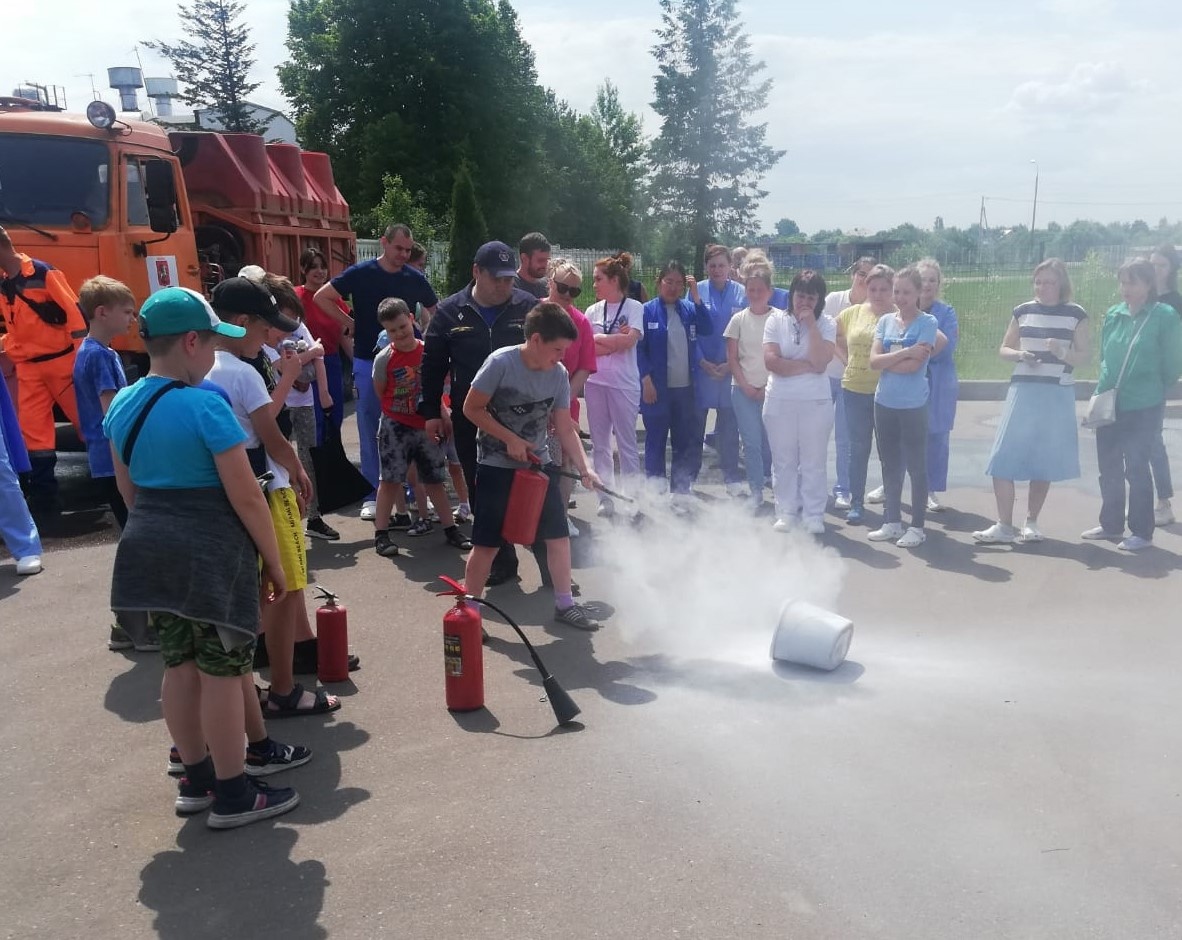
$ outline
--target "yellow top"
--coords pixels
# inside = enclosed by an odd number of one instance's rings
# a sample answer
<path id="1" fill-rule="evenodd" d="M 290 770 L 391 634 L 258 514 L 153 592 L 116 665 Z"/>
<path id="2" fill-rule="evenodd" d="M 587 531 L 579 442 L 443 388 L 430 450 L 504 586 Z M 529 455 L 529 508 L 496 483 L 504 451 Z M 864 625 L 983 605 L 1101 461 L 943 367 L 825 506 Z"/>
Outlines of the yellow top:
<path id="1" fill-rule="evenodd" d="M 872 310 L 868 302 L 846 308 L 839 314 L 837 319 L 840 330 L 845 339 L 848 359 L 842 378 L 842 387 L 856 393 L 875 394 L 880 374 L 870 367 L 869 361 L 879 317 Z"/>

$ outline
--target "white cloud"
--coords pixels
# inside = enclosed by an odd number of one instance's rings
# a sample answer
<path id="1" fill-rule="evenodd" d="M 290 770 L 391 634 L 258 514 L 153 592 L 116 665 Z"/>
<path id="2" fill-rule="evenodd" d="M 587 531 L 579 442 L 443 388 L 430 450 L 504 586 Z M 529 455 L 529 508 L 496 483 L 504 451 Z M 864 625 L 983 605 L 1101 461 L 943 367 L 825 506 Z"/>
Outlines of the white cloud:
<path id="1" fill-rule="evenodd" d="M 1114 111 L 1127 101 L 1149 91 L 1148 82 L 1130 77 L 1122 63 L 1114 61 L 1078 63 L 1066 78 L 1059 81 L 1028 81 L 1020 84 L 1015 88 L 1007 108 L 1036 117 L 1047 115 L 1062 117 L 1102 113 Z"/>

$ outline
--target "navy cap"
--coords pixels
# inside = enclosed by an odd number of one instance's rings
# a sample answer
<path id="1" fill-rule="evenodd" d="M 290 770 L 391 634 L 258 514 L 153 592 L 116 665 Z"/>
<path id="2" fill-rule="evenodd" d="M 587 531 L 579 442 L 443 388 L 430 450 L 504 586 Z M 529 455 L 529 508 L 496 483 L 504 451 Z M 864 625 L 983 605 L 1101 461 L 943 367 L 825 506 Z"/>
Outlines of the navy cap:
<path id="1" fill-rule="evenodd" d="M 494 241 L 482 245 L 476 253 L 474 261 L 476 266 L 491 273 L 495 277 L 510 277 L 517 274 L 517 264 L 516 257 L 512 249 L 505 243 L 498 241 Z"/>
<path id="2" fill-rule="evenodd" d="M 214 309 L 220 313 L 228 315 L 245 314 L 256 316 L 264 320 L 268 325 L 287 333 L 292 332 L 298 328 L 297 322 L 282 314 L 275 298 L 269 290 L 248 278 L 239 276 L 222 281 L 214 287 L 211 296 L 211 302 Z"/>

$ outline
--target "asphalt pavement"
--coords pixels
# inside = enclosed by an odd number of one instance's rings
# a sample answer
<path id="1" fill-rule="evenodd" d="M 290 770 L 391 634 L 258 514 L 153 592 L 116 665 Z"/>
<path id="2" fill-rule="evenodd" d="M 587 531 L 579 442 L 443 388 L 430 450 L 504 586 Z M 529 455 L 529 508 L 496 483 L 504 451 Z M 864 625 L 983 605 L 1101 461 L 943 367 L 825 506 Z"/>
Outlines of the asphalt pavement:
<path id="1" fill-rule="evenodd" d="M 1033 547 L 976 547 L 969 535 L 995 517 L 984 466 L 1001 405 L 963 403 L 954 437 L 949 509 L 928 519 L 929 541 L 914 552 L 874 543 L 831 513 L 821 548 L 803 536 L 779 536 L 726 501 L 712 468 L 700 488 L 701 513 L 687 525 L 651 509 L 647 529 L 597 519 L 592 495 L 579 491 L 576 580 L 611 613 L 594 635 L 553 624 L 532 558 L 522 552 L 522 582 L 489 593 L 516 616 L 582 711 L 577 724 L 558 730 L 530 661 L 509 630 L 490 616 L 485 710 L 456 716 L 444 708 L 439 574 L 461 575 L 463 557 L 434 534 L 398 540 L 406 554 L 388 561 L 373 554 L 371 529 L 351 514 L 328 517 L 343 539 L 311 545 L 310 569 L 348 605 L 351 644 L 363 663 L 350 682 L 332 686 L 345 706 L 331 716 L 273 722 L 273 737 L 314 748 L 311 764 L 271 779 L 298 788 L 302 805 L 281 819 L 223 833 L 175 816 L 165 766 L 169 739 L 159 712 L 159 655 L 107 652 L 109 574 L 115 548 L 110 518 L 86 512 L 85 481 L 72 490 L 72 536 L 48 539 L 44 573 L 18 581 L 8 560 L 0 560 L 0 619 L 7 645 L 0 669 L 8 705 L 0 722 L 0 934 L 7 937 L 570 938 L 1176 938 L 1182 935 L 1182 706 L 1179 565 L 1182 525 L 1158 531 L 1153 549 L 1136 556 L 1077 539 L 1099 510 L 1093 440 L 1081 431 L 1082 479 L 1053 488 L 1041 522 L 1048 541 Z M 796 595 L 826 605 L 856 623 L 848 661 L 832 674 L 772 663 L 766 657 L 779 601 Z M 1182 474 L 1182 422 L 1171 416 L 1166 439 Z"/>

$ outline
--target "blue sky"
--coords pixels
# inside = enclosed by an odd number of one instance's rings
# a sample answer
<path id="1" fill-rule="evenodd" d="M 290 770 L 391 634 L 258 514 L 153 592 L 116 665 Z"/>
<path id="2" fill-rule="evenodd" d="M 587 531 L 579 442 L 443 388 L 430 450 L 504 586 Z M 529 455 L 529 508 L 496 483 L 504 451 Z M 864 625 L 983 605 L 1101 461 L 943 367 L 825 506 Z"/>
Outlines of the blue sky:
<path id="1" fill-rule="evenodd" d="M 1040 170 L 1038 225 L 1054 221 L 1182 218 L 1182 79 L 1176 62 L 1182 45 L 1182 17 L 1170 0 L 969 0 L 956 4 L 916 0 L 893 5 L 853 0 L 839 6 L 741 0 L 738 7 L 756 53 L 775 82 L 767 110 L 753 119 L 769 123 L 769 143 L 789 152 L 763 183 L 769 194 L 759 214 L 766 227 L 788 215 L 806 231 L 830 228 L 878 230 L 907 220 L 928 227 L 938 214 L 950 225 L 976 222 L 983 195 L 991 225 L 1029 224 L 1035 166 Z M 516 5 L 525 37 L 534 49 L 540 81 L 579 109 L 587 109 L 606 75 L 618 84 L 625 105 L 641 114 L 649 134 L 660 128 L 650 106 L 654 66 L 650 51 L 660 14 L 656 0 L 603 0 L 592 7 L 577 0 L 519 0 Z M 66 86 L 72 110 L 89 101 L 89 71 L 107 100 L 105 67 L 135 64 L 133 40 L 180 36 L 174 7 L 165 3 L 127 0 L 112 9 L 77 0 L 39 0 L 37 16 L 6 22 L 6 54 L 0 61 L 0 94 L 26 79 Z M 287 0 L 247 0 L 246 20 L 254 31 L 261 102 L 283 108 L 273 68 L 284 58 Z M 45 49 L 45 20 L 72 24 Z M 141 49 L 146 72 L 163 73 L 161 60 Z"/>

